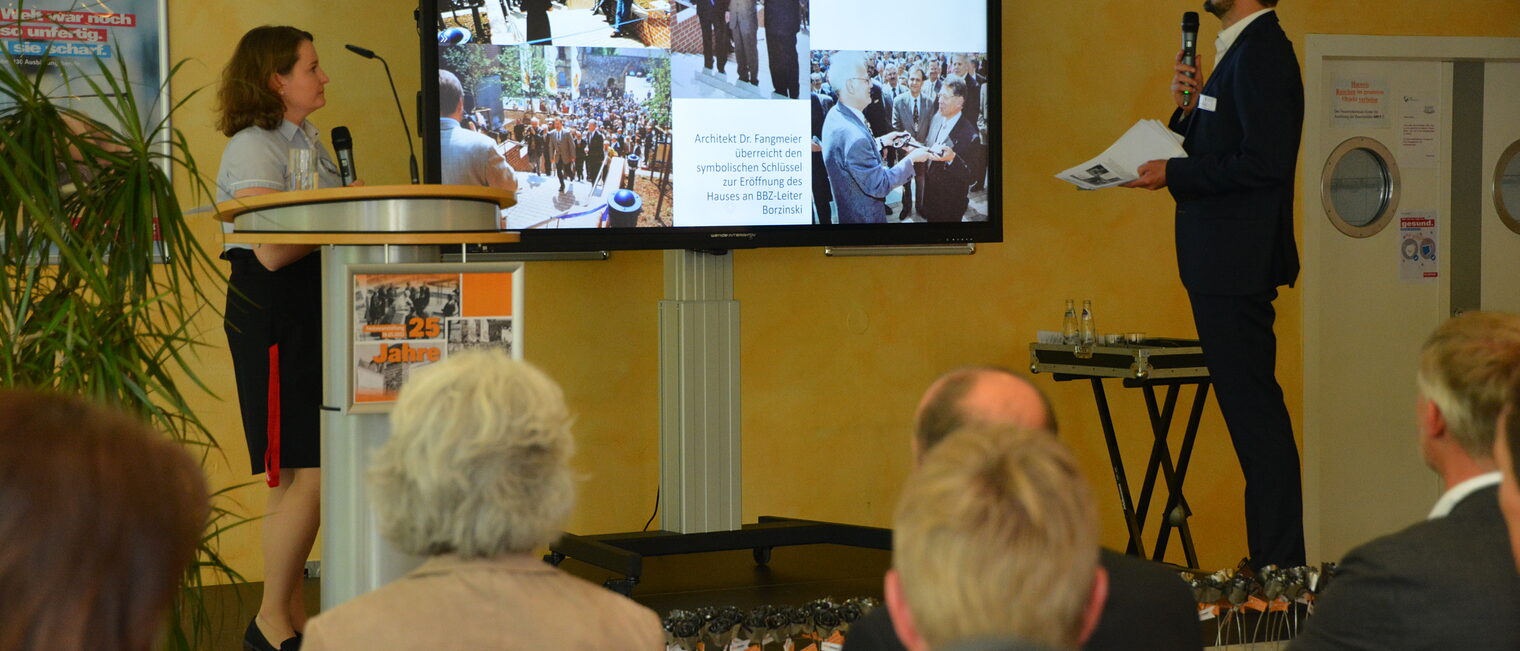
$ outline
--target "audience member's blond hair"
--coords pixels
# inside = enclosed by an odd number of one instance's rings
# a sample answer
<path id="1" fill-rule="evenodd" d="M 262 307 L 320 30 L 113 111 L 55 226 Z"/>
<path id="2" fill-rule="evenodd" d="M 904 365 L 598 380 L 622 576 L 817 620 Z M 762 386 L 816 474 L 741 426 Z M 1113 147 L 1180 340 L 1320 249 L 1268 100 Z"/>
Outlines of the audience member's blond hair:
<path id="1" fill-rule="evenodd" d="M 1422 394 L 1438 407 L 1448 429 L 1474 459 L 1491 459 L 1498 418 L 1508 398 L 1506 391 L 1520 378 L 1520 316 L 1493 312 L 1467 312 L 1444 323 L 1433 332 L 1423 346 L 1418 381 Z"/>
<path id="2" fill-rule="evenodd" d="M 972 427 L 950 435 L 927 452 L 920 467 L 908 480 L 895 514 L 893 570 L 887 580 L 887 599 L 898 634 L 909 648 L 939 648 L 953 641 L 997 635 L 1062 648 L 1074 647 L 1092 630 L 1106 594 L 1106 577 L 1098 565 L 1098 531 L 1095 508 L 1087 486 L 1069 452 L 1050 433 L 997 427 Z"/>

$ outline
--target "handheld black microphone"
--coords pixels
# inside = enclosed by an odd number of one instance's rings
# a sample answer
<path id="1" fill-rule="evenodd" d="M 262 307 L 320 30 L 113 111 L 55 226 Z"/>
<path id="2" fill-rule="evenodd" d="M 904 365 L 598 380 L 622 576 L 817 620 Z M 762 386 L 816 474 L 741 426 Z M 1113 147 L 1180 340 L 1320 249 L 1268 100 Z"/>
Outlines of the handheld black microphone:
<path id="1" fill-rule="evenodd" d="M 410 129 L 405 117 L 404 111 L 401 107 L 392 75 L 386 60 L 371 50 L 353 45 L 348 43 L 345 48 L 365 58 L 380 60 L 384 66 L 388 81 L 400 116 L 403 124 L 405 140 L 408 145 L 410 154 L 409 161 L 411 184 L 419 184 L 420 180 L 414 146 L 412 142 Z"/>
<path id="2" fill-rule="evenodd" d="M 332 131 L 331 137 L 344 187 L 350 185 L 357 180 L 356 170 L 353 159 L 353 144 L 349 129 L 345 126 L 337 126 Z"/>
<path id="3" fill-rule="evenodd" d="M 1196 66 L 1196 50 L 1199 27 L 1199 13 L 1190 11 L 1184 13 L 1182 23 L 1182 48 L 1183 52 L 1182 63 L 1188 66 Z M 1189 77 L 1197 78 L 1194 74 L 1188 73 Z M 1190 91 L 1184 91 L 1184 94 L 1190 94 Z"/>

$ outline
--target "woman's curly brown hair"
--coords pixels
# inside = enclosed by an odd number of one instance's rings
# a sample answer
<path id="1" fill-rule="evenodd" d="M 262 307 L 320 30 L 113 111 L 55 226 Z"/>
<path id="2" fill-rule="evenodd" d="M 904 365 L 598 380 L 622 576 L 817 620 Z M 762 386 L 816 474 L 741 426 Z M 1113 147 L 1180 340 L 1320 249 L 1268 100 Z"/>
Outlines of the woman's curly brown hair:
<path id="1" fill-rule="evenodd" d="M 288 75 L 298 59 L 297 51 L 302 41 L 314 41 L 311 33 L 289 26 L 266 26 L 253 28 L 243 36 L 223 73 L 218 93 L 218 129 L 229 138 L 252 124 L 268 130 L 277 128 L 285 113 L 284 103 L 280 96 L 269 87 L 269 80 L 273 74 Z"/>

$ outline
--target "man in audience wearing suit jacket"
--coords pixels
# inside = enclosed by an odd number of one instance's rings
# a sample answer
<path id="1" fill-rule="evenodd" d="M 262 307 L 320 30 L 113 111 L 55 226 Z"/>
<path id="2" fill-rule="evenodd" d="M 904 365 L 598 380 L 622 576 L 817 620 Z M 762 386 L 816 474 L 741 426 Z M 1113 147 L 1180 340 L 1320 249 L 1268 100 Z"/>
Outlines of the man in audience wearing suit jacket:
<path id="1" fill-rule="evenodd" d="M 1202 649 L 1202 635 L 1191 590 L 1179 575 L 1157 564 L 1104 549 L 1100 550 L 1099 563 L 1108 574 L 1108 595 L 1095 630 L 1082 647 L 1086 649 L 1169 650 Z M 1007 370 L 992 368 L 966 368 L 950 371 L 935 381 L 921 400 L 915 418 L 915 435 L 911 442 L 915 464 L 928 449 L 953 432 L 968 426 L 1012 426 L 1056 432 L 1056 418 L 1046 398 L 1028 381 Z M 877 608 L 850 625 L 844 651 L 905 650 L 897 637 L 885 608 Z"/>
<path id="2" fill-rule="evenodd" d="M 1275 373 L 1276 340 L 1274 331 L 1276 287 L 1295 282 L 1299 269 L 1292 218 L 1296 168 L 1304 111 L 1303 88 L 1296 56 L 1273 10 L 1279 0 L 1208 0 L 1204 7 L 1222 20 L 1223 29 L 1216 43 L 1216 66 L 1205 85 L 1199 69 L 1178 62 L 1171 90 L 1177 107 L 1170 128 L 1185 136 L 1186 158 L 1147 162 L 1139 168 L 1140 178 L 1125 186 L 1156 190 L 1167 186 L 1176 201 L 1175 230 L 1179 272 L 1190 299 L 1196 327 L 1219 404 L 1245 477 L 1246 530 L 1251 566 L 1299 566 L 1305 563 L 1299 458 L 1290 420 Z"/>
<path id="3" fill-rule="evenodd" d="M 1419 372 L 1418 443 L 1428 465 L 1440 476 L 1445 490 L 1425 521 L 1362 545 L 1345 556 L 1292 649 L 1520 649 L 1520 586 L 1498 497 L 1501 474 L 1492 452 L 1501 413 L 1513 399 L 1510 389 L 1520 377 L 1520 316 L 1472 311 L 1444 323 L 1424 345 Z"/>

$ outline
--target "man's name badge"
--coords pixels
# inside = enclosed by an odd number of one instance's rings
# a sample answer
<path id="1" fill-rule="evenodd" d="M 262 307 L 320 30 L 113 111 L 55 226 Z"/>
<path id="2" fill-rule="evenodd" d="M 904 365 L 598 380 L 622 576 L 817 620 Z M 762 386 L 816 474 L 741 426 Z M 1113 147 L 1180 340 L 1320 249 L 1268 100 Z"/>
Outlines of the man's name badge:
<path id="1" fill-rule="evenodd" d="M 1215 112 L 1217 107 L 1217 99 L 1214 97 L 1206 95 L 1200 95 L 1199 102 L 1199 108 L 1206 111 Z"/>

